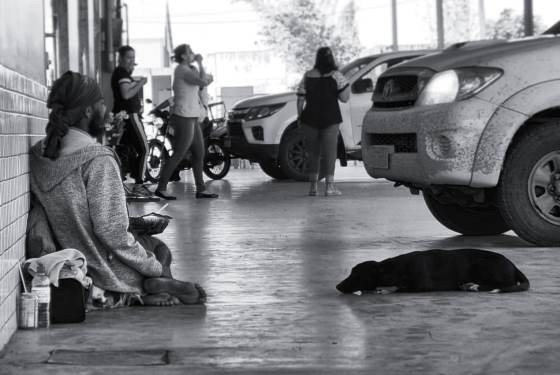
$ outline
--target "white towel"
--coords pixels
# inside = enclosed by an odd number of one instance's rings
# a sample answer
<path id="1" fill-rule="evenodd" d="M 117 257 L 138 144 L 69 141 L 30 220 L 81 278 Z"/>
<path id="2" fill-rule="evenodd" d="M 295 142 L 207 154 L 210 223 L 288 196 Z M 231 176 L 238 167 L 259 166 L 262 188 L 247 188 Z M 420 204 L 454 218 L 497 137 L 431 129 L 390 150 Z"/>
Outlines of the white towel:
<path id="1" fill-rule="evenodd" d="M 87 264 L 85 256 L 79 250 L 73 249 L 64 249 L 43 256 L 39 258 L 32 258 L 27 260 L 24 265 L 30 275 L 35 276 L 40 264 L 42 265 L 53 286 L 58 287 L 59 279 L 69 278 L 73 278 L 80 282 L 84 287 L 88 288 L 91 284 L 91 279 L 86 276 L 87 272 Z"/>

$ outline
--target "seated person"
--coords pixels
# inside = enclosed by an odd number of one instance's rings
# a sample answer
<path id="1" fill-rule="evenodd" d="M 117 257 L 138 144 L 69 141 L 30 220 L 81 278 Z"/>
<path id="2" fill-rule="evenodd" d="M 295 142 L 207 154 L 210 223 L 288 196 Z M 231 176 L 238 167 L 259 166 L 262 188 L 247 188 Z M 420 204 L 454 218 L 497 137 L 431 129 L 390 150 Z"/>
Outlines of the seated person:
<path id="1" fill-rule="evenodd" d="M 118 164 L 112 150 L 96 142 L 95 138 L 103 134 L 106 110 L 100 88 L 94 80 L 78 73 L 67 72 L 54 83 L 46 105 L 51 109 L 46 137 L 33 146 L 30 154 L 31 190 L 37 200 L 43 207 L 55 238 L 61 248 L 76 248 L 84 254 L 88 263 L 88 275 L 92 278 L 94 286 L 112 294 L 120 304 L 132 301 L 132 296 L 140 295 L 146 305 L 168 305 L 180 302 L 186 304 L 204 303 L 206 299 L 205 291 L 197 284 L 173 279 L 170 271 L 171 255 L 169 249 L 160 240 L 147 236 L 134 236 L 129 230 L 129 221 L 125 197 Z"/>

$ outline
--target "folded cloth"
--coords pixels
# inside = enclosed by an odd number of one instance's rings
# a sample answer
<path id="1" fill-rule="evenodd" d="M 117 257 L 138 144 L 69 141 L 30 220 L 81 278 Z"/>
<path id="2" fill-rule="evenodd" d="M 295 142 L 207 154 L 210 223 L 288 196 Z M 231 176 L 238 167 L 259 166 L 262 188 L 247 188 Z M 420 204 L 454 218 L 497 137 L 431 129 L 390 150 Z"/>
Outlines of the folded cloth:
<path id="1" fill-rule="evenodd" d="M 36 275 L 41 264 L 52 284 L 57 288 L 59 279 L 66 278 L 73 278 L 80 282 L 87 289 L 91 284 L 91 279 L 86 276 L 87 272 L 87 264 L 85 256 L 79 251 L 75 249 L 65 249 L 48 254 L 38 258 L 33 258 L 29 259 L 24 263 L 24 267 L 31 276 Z"/>

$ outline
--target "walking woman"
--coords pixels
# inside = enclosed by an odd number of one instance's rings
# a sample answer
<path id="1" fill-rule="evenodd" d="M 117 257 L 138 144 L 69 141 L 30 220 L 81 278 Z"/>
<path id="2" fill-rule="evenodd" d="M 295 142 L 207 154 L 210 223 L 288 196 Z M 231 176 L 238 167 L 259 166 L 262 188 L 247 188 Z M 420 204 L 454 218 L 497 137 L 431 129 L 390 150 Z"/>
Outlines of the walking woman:
<path id="1" fill-rule="evenodd" d="M 173 200 L 177 198 L 166 193 L 168 182 L 173 172 L 185 156 L 189 148 L 192 153 L 192 168 L 196 186 L 196 198 L 218 198 L 217 194 L 204 193 L 205 187 L 203 177 L 203 167 L 205 152 L 204 140 L 199 123 L 199 119 L 203 106 L 198 92 L 213 81 L 213 77 L 206 73 L 202 65 L 202 57 L 194 53 L 189 45 L 181 43 L 174 51 L 174 60 L 179 63 L 174 72 L 173 88 L 174 102 L 170 124 L 173 130 L 172 146 L 174 151 L 171 157 L 164 166 L 158 186 L 154 194 L 159 197 L 168 200 Z M 196 62 L 198 69 L 191 64 Z"/>
<path id="2" fill-rule="evenodd" d="M 342 118 L 338 101 L 347 102 L 349 98 L 349 83 L 342 73 L 338 69 L 332 52 L 329 47 L 318 48 L 314 68 L 304 74 L 297 91 L 298 96 L 297 107 L 300 125 L 303 129 L 308 156 L 307 165 L 310 182 L 309 196 L 316 196 L 319 176 L 319 163 L 321 159 L 321 174 L 326 180 L 324 196 L 334 196 L 342 194 L 334 185 L 334 175 L 337 152 L 337 147 L 339 128 Z"/>

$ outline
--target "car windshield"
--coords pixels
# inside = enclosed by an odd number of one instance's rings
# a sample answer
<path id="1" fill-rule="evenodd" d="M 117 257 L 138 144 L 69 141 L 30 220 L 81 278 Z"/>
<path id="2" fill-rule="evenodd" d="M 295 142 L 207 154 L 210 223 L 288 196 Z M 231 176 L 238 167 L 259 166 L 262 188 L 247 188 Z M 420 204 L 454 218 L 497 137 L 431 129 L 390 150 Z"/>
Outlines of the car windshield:
<path id="1" fill-rule="evenodd" d="M 377 58 L 377 56 L 370 56 L 361 58 L 355 60 L 341 68 L 340 71 L 344 74 L 346 78 L 351 78 L 355 73 L 359 71 L 365 66 L 372 62 L 373 60 Z"/>

